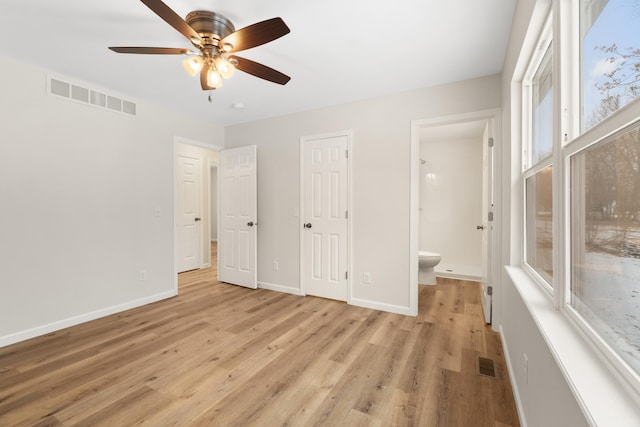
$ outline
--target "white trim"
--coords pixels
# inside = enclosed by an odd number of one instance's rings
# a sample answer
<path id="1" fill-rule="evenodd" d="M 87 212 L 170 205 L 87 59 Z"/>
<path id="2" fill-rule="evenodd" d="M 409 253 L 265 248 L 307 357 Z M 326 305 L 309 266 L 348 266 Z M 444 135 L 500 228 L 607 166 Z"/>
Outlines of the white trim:
<path id="1" fill-rule="evenodd" d="M 304 296 L 299 288 L 295 288 L 288 286 L 259 281 L 257 282 L 258 288 L 263 289 L 280 292 L 301 296 Z"/>
<path id="2" fill-rule="evenodd" d="M 499 335 L 501 340 L 503 351 L 504 356 L 510 380 L 512 385 L 512 389 L 517 408 L 517 411 L 521 427 L 527 427 L 528 425 L 526 421 L 525 412 L 522 400 L 520 396 L 520 391 L 516 384 L 514 380 L 517 376 L 512 364 L 511 361 L 512 360 L 507 343 L 505 339 L 503 329 L 501 324 L 499 330 Z"/>
<path id="3" fill-rule="evenodd" d="M 356 306 L 377 310 L 399 314 L 412 316 L 410 307 L 388 304 L 352 297 L 350 304 Z"/>
<path id="4" fill-rule="evenodd" d="M 455 279 L 461 280 L 478 282 L 482 282 L 482 277 L 475 275 L 468 274 L 464 274 L 452 272 L 440 271 L 441 272 L 436 271 L 435 274 L 436 277 Z"/>
<path id="5" fill-rule="evenodd" d="M 411 180 L 410 186 L 409 245 L 409 276 L 410 280 L 409 287 L 409 315 L 416 316 L 418 312 L 418 261 L 419 239 L 419 167 L 420 129 L 425 127 L 438 126 L 482 120 L 493 120 L 494 126 L 494 158 L 502 159 L 502 129 L 501 110 L 497 108 L 489 109 L 432 118 L 411 120 L 410 172 Z M 502 169 L 501 162 L 494 162 L 494 175 L 492 185 L 494 196 L 494 232 L 493 245 L 499 244 L 502 238 Z M 500 314 L 499 299 L 493 298 L 494 328 L 500 323 Z M 493 250 L 493 271 L 498 272 L 503 265 L 500 252 Z M 494 295 L 499 295 L 501 279 L 497 274 L 494 278 Z"/>
<path id="6" fill-rule="evenodd" d="M 613 369 L 607 365 L 590 344 L 577 330 L 563 313 L 553 307 L 553 303 L 538 285 L 532 282 L 529 276 L 522 268 L 506 266 L 505 269 L 514 285 L 546 344 L 583 413 L 592 426 L 637 426 L 640 419 L 640 407 L 629 390 L 622 386 L 617 377 L 612 374 Z M 517 382 L 512 382 L 513 388 L 517 388 Z M 506 356 L 507 346 L 503 343 Z"/>
<path id="7" fill-rule="evenodd" d="M 50 333 L 69 327 L 101 318 L 155 302 L 175 296 L 178 292 L 172 291 L 165 292 L 134 300 L 75 316 L 26 330 L 14 333 L 0 337 L 0 347 L 6 346 Z"/>
<path id="8" fill-rule="evenodd" d="M 353 276 L 353 255 L 352 251 L 353 245 L 353 180 L 353 129 L 320 134 L 308 135 L 300 137 L 299 149 L 300 159 L 300 184 L 299 233 L 300 267 L 300 295 L 306 295 L 305 276 L 305 235 L 302 231 L 303 224 L 305 219 L 305 142 L 311 140 L 332 138 L 342 136 L 347 136 L 347 148 L 348 152 L 347 163 L 347 208 L 348 212 L 347 223 L 347 292 L 346 303 L 352 304 L 353 297 L 352 292 L 353 288 L 352 284 Z"/>

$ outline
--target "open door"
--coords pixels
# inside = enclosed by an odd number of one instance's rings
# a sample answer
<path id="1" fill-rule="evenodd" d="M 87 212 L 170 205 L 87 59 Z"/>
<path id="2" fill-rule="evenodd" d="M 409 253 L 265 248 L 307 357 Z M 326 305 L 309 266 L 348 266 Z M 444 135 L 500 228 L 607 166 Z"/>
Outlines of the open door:
<path id="1" fill-rule="evenodd" d="M 220 281 L 256 289 L 257 285 L 257 186 L 256 163 L 256 145 L 219 151 L 219 223 L 218 238 L 219 242 L 218 251 L 218 277 Z"/>
<path id="2" fill-rule="evenodd" d="M 493 231 L 494 199 L 493 190 L 494 168 L 494 149 L 493 126 L 493 120 L 488 120 L 483 136 L 483 168 L 482 189 L 483 193 L 482 216 L 482 258 L 483 262 L 482 267 L 482 297 L 483 309 L 486 322 L 490 324 L 492 319 L 493 269 Z"/>

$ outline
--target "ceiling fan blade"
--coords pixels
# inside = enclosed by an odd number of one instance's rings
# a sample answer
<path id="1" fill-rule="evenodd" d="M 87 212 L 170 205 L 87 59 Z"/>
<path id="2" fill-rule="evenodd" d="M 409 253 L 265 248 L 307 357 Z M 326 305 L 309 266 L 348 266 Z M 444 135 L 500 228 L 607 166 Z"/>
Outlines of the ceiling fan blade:
<path id="1" fill-rule="evenodd" d="M 182 18 L 164 3 L 160 0 L 140 0 L 162 19 L 195 44 L 202 44 L 202 39 L 198 33 Z"/>
<path id="2" fill-rule="evenodd" d="M 252 48 L 270 42 L 287 34 L 291 31 L 281 18 L 278 17 L 256 23 L 238 30 L 230 34 L 221 40 L 219 45 L 222 46 L 227 43 L 232 45 L 230 52 L 236 52 Z"/>
<path id="3" fill-rule="evenodd" d="M 109 49 L 113 51 L 118 53 L 133 54 L 150 54 L 173 55 L 179 55 L 193 53 L 190 49 L 176 48 L 150 47 L 109 47 Z"/>
<path id="4" fill-rule="evenodd" d="M 234 59 L 237 63 L 236 68 L 253 76 L 273 82 L 281 85 L 285 85 L 292 78 L 276 70 L 256 62 L 243 58 L 234 55 L 229 58 Z"/>

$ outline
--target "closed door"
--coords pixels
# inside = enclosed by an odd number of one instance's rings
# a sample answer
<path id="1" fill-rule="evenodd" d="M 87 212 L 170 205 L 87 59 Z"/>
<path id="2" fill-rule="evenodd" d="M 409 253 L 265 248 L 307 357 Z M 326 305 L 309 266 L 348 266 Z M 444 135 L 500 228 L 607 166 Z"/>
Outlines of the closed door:
<path id="1" fill-rule="evenodd" d="M 302 272 L 303 289 L 306 294 L 344 301 L 347 299 L 348 235 L 348 160 L 348 134 L 338 134 L 333 136 L 302 139 L 303 158 L 303 215 L 302 243 L 303 247 Z"/>
<path id="2" fill-rule="evenodd" d="M 257 273 L 256 269 L 257 257 L 257 186 L 256 163 L 256 146 L 249 146 L 221 151 L 219 159 L 219 172 L 218 176 L 220 192 L 219 198 L 218 263 L 218 277 L 220 281 L 252 288 L 257 288 Z"/>
<path id="3" fill-rule="evenodd" d="M 177 178 L 178 218 L 177 222 L 178 232 L 178 272 L 186 271 L 200 268 L 201 258 L 201 201 L 200 197 L 202 161 L 199 157 L 188 155 L 177 155 Z"/>

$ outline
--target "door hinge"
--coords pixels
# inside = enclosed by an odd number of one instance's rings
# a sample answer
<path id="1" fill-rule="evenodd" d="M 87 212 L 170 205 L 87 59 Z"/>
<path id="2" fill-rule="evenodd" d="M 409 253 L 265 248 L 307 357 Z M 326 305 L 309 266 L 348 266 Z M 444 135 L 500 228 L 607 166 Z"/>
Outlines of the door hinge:
<path id="1" fill-rule="evenodd" d="M 488 145 L 489 147 L 493 147 L 494 145 L 494 138 L 492 137 L 491 136 L 488 140 Z"/>
<path id="2" fill-rule="evenodd" d="M 493 287 L 491 286 L 487 286 L 487 294 L 488 296 L 492 296 L 493 292 Z"/>
<path id="3" fill-rule="evenodd" d="M 345 279 L 348 279 L 348 272 L 345 272 Z"/>
<path id="4" fill-rule="evenodd" d="M 494 213 L 490 211 L 489 213 L 488 211 L 488 221 L 490 221 L 490 222 L 494 220 Z"/>
<path id="5" fill-rule="evenodd" d="M 348 150 L 345 150 L 345 157 L 348 158 Z"/>
<path id="6" fill-rule="evenodd" d="M 345 211 L 345 219 L 348 219 L 348 211 Z"/>

